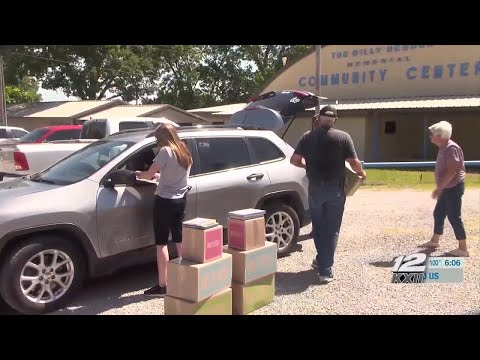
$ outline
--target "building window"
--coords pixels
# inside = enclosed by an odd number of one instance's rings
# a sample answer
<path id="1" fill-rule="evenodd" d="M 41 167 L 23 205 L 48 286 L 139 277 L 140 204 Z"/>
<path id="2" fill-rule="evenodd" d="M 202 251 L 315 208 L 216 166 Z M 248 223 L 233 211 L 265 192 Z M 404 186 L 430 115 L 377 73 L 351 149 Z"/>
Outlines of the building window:
<path id="1" fill-rule="evenodd" d="M 385 124 L 385 134 L 392 135 L 396 134 L 396 121 L 386 121 Z"/>

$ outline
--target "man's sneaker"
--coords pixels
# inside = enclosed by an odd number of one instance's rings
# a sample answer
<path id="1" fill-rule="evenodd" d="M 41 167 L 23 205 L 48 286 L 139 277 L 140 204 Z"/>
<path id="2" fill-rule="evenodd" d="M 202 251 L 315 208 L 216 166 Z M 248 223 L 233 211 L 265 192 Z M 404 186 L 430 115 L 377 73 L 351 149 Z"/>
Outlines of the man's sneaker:
<path id="1" fill-rule="evenodd" d="M 319 275 L 319 279 L 321 284 L 327 284 L 333 281 L 334 279 L 333 277 L 329 276 L 325 276 Z"/>
<path id="2" fill-rule="evenodd" d="M 316 258 L 314 258 L 311 265 L 312 268 L 317 270 L 318 268 L 318 266 Z"/>
<path id="3" fill-rule="evenodd" d="M 164 297 L 166 294 L 167 287 L 162 287 L 158 285 L 155 286 L 145 291 L 144 294 L 145 296 L 160 297 Z"/>

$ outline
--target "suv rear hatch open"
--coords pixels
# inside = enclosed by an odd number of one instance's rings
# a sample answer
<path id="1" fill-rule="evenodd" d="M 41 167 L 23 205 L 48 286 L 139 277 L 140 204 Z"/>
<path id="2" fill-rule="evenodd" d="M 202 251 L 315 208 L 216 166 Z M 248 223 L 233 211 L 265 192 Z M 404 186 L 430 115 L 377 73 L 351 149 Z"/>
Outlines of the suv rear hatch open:
<path id="1" fill-rule="evenodd" d="M 306 110 L 318 106 L 321 100 L 326 98 L 317 96 L 310 92 L 287 90 L 283 91 L 274 91 L 263 94 L 253 98 L 245 108 L 233 114 L 230 120 L 230 124 L 235 125 L 246 125 L 257 126 L 261 128 L 274 131 L 283 139 L 297 115 Z"/>

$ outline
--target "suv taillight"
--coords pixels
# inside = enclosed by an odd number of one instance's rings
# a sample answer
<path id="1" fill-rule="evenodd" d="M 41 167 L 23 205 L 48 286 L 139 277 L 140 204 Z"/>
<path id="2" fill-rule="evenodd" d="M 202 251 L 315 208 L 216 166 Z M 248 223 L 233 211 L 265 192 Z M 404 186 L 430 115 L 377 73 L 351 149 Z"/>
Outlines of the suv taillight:
<path id="1" fill-rule="evenodd" d="M 29 167 L 27 159 L 24 153 L 20 152 L 14 152 L 13 156 L 14 160 L 14 164 L 16 172 L 17 171 L 24 171 L 29 170 Z"/>

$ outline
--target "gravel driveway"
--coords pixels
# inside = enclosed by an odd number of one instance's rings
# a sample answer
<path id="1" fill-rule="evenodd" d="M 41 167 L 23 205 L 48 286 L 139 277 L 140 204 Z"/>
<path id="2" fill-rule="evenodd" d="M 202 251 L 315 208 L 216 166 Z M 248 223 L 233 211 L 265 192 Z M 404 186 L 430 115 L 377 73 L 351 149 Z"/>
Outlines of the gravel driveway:
<path id="1" fill-rule="evenodd" d="M 391 284 L 390 268 L 394 257 L 420 251 L 417 245 L 429 239 L 432 227 L 432 211 L 435 204 L 430 197 L 430 192 L 420 191 L 374 191 L 361 189 L 354 197 L 348 198 L 341 235 L 336 256 L 335 281 L 327 285 L 318 285 L 316 274 L 309 268 L 315 252 L 313 241 L 307 236 L 311 228 L 304 228 L 296 252 L 279 260 L 276 278 L 276 300 L 251 314 L 478 314 L 480 309 L 480 261 L 480 190 L 467 190 L 464 197 L 463 214 L 469 240 L 470 256 L 465 263 L 465 281 L 461 284 Z M 119 274 L 94 281 L 69 307 L 55 314 L 163 314 L 163 299 L 145 298 L 141 293 L 155 281 L 155 264 L 124 270 Z M 457 245 L 448 221 L 442 247 L 432 255 L 442 255 Z"/>

